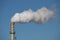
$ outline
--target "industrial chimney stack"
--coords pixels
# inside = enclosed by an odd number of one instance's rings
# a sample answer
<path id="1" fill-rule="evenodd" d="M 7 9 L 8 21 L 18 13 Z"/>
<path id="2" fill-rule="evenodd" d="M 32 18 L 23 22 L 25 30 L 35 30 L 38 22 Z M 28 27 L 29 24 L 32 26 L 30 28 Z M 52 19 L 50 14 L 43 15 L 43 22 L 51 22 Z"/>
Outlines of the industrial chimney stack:
<path id="1" fill-rule="evenodd" d="M 15 36 L 14 25 L 16 23 L 12 22 L 11 21 L 10 33 L 10 40 L 15 40 Z"/>

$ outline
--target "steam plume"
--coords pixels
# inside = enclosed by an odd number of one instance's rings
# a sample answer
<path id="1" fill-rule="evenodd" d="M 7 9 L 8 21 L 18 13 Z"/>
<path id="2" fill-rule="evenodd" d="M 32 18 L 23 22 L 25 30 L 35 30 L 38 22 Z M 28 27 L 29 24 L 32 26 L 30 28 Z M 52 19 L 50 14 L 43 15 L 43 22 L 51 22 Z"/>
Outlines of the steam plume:
<path id="1" fill-rule="evenodd" d="M 16 13 L 11 19 L 11 22 L 16 22 L 25 23 L 32 22 L 41 23 L 45 23 L 46 22 L 53 17 L 54 13 L 54 11 L 50 10 L 45 7 L 42 7 L 42 8 L 35 11 L 32 11 L 31 9 L 24 11 L 20 13 Z"/>

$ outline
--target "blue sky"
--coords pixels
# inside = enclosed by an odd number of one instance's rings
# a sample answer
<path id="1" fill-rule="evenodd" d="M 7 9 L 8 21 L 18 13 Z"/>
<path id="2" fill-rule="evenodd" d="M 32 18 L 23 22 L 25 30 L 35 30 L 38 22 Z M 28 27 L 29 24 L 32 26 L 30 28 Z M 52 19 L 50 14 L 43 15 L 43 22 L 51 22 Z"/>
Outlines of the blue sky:
<path id="1" fill-rule="evenodd" d="M 49 9 L 52 8 L 53 4 L 56 4 L 56 15 L 57 15 L 56 19 L 52 19 L 47 22 L 44 24 L 38 24 L 31 22 L 33 23 L 28 23 L 24 24 L 16 23 L 15 25 L 15 29 L 16 35 L 15 33 L 16 39 L 17 40 L 60 40 L 60 1 L 58 0 L 0 0 L 0 40 L 10 40 L 10 21 L 12 16 L 17 12 L 21 12 L 30 8 L 34 11 L 40 8 L 45 6 L 46 7 Z"/>

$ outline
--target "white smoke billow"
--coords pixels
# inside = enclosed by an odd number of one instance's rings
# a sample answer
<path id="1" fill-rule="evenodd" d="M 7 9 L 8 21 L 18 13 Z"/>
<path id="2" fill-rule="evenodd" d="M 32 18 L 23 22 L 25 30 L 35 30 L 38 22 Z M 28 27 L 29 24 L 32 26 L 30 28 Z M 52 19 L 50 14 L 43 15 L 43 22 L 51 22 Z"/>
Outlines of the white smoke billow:
<path id="1" fill-rule="evenodd" d="M 42 7 L 42 8 L 35 11 L 32 11 L 31 9 L 24 11 L 20 13 L 16 13 L 11 19 L 11 22 L 18 22 L 25 23 L 32 22 L 41 23 L 45 23 L 46 22 L 54 16 L 54 11 L 50 10 L 45 7 Z"/>

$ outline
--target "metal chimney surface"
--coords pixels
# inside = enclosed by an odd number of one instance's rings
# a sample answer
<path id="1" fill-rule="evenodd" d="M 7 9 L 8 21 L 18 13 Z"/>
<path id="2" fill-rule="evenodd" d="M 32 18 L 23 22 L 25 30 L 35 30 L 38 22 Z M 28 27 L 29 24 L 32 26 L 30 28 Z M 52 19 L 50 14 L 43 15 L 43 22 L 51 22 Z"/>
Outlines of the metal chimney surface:
<path id="1" fill-rule="evenodd" d="M 10 27 L 11 25 L 10 30 L 10 40 L 15 40 L 15 30 L 14 32 L 15 28 L 14 30 L 14 24 L 16 23 L 12 22 L 11 23 Z"/>

